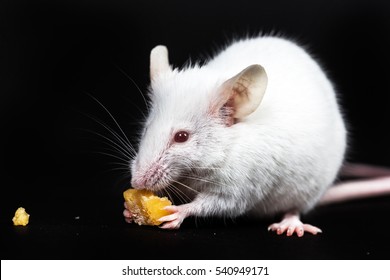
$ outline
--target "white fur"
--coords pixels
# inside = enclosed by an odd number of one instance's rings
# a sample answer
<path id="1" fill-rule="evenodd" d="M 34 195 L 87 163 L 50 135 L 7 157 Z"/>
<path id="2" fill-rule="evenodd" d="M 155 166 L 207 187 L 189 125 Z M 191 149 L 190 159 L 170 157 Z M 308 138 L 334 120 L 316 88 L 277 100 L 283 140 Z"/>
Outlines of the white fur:
<path id="1" fill-rule="evenodd" d="M 302 212 L 310 210 L 333 182 L 342 163 L 346 146 L 346 132 L 333 87 L 317 63 L 300 47 L 289 41 L 274 37 L 261 37 L 235 42 L 203 66 L 192 66 L 180 71 L 176 69 L 153 74 L 151 86 L 151 109 L 140 145 L 138 154 L 132 165 L 132 184 L 137 188 L 162 189 L 173 183 L 184 192 L 191 193 L 182 183 L 198 191 L 192 193 L 194 199 L 186 205 L 187 215 L 204 216 L 215 215 L 232 217 L 250 212 L 259 215 L 269 215 L 296 210 Z M 263 99 L 256 111 L 231 126 L 227 126 L 210 113 L 210 107 L 217 101 L 222 83 L 252 64 L 259 64 L 264 67 L 268 77 L 268 85 Z M 174 133 L 181 130 L 190 131 L 190 139 L 184 143 L 171 143 Z"/>

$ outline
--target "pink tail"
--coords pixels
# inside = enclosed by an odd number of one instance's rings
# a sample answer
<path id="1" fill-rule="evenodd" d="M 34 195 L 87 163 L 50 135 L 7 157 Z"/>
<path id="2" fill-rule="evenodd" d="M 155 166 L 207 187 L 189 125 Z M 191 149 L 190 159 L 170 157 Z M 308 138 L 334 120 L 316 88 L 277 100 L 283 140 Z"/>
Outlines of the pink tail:
<path id="1" fill-rule="evenodd" d="M 340 175 L 342 176 L 353 177 L 379 177 L 390 176 L 390 168 L 384 167 L 375 166 L 363 164 L 347 163 L 341 169 Z"/>
<path id="2" fill-rule="evenodd" d="M 370 178 L 370 179 L 350 181 L 338 184 L 330 188 L 324 195 L 318 204 L 321 205 L 340 202 L 354 199 L 365 198 L 383 195 L 390 195 L 390 168 L 378 167 L 361 164 L 348 164 L 342 168 L 341 173 L 342 176 L 365 178 Z"/>

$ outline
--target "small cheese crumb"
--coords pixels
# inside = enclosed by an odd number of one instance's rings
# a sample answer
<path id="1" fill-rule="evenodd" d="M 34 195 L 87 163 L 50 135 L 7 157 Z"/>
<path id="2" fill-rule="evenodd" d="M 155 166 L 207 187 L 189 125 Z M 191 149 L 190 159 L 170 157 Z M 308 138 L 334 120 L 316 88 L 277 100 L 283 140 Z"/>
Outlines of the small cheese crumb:
<path id="1" fill-rule="evenodd" d="M 29 223 L 29 216 L 30 216 L 25 210 L 23 207 L 19 207 L 15 213 L 15 215 L 12 220 L 14 225 L 16 226 L 20 225 L 25 226 Z"/>

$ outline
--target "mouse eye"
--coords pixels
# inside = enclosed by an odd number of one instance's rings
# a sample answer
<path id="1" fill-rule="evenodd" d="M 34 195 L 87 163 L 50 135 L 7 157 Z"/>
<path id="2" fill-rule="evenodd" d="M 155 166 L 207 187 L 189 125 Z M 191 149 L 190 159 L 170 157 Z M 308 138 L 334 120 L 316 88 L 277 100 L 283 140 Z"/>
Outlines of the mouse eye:
<path id="1" fill-rule="evenodd" d="M 176 133 L 174 137 L 174 141 L 178 143 L 182 143 L 187 141 L 189 137 L 189 133 L 185 131 L 180 131 Z"/>

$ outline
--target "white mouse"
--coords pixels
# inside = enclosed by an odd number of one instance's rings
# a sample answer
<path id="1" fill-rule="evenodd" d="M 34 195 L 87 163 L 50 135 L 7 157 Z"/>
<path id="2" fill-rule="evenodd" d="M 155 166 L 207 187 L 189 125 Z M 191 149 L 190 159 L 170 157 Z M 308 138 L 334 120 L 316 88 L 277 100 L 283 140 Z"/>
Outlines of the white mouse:
<path id="1" fill-rule="evenodd" d="M 327 190 L 334 182 L 343 163 L 346 147 L 347 132 L 332 84 L 314 59 L 302 48 L 287 39 L 266 36 L 236 41 L 202 66 L 197 64 L 174 70 L 169 64 L 167 47 L 157 46 L 151 51 L 150 64 L 151 85 L 149 90 L 150 109 L 140 141 L 138 153 L 131 163 L 132 186 L 137 189 L 162 190 L 171 191 L 186 200 L 184 204 L 165 207 L 173 213 L 162 218 L 162 228 L 169 229 L 179 228 L 183 220 L 189 216 L 205 217 L 209 216 L 236 217 L 245 214 L 267 217 L 283 213 L 284 217 L 281 222 L 270 225 L 269 230 L 282 234 L 302 236 L 306 232 L 316 234 L 322 231 L 318 228 L 301 222 L 298 214 L 307 212 L 320 202 L 326 203 L 351 197 L 371 195 L 369 184 L 379 184 L 379 193 L 390 192 L 390 173 L 385 173 L 388 177 L 375 182 L 367 181 L 357 192 L 351 191 L 343 192 L 345 185 Z M 131 223 L 131 213 L 125 208 L 124 215 L 127 221 Z"/>

